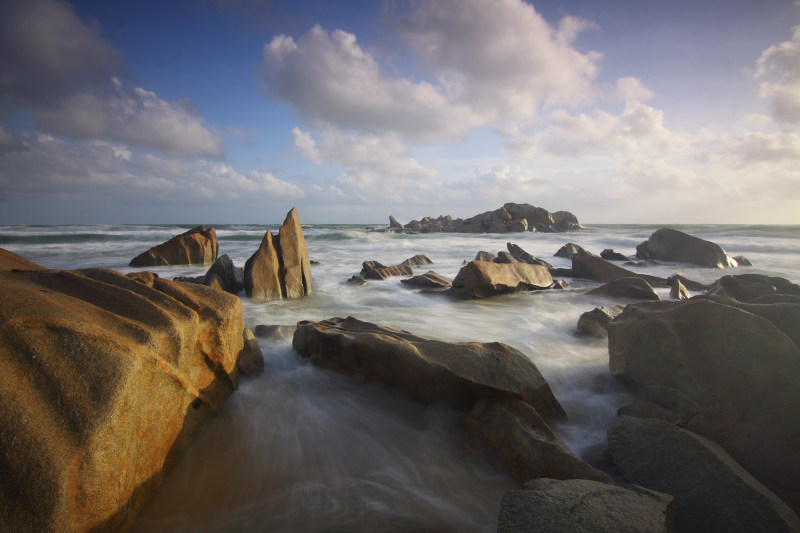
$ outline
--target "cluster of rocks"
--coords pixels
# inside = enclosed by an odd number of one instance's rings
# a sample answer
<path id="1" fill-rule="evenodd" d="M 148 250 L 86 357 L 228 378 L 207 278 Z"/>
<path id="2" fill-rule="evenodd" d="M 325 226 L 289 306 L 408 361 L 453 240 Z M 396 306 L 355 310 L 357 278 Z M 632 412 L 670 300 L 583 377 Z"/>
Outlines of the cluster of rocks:
<path id="1" fill-rule="evenodd" d="M 564 232 L 582 229 L 576 215 L 566 211 L 560 211 L 552 213 L 543 208 L 528 204 L 506 203 L 502 208 L 482 213 L 466 219 L 454 218 L 449 215 L 443 215 L 436 218 L 426 217 L 418 221 L 414 220 L 403 226 L 393 216 L 389 217 L 390 224 L 388 228 L 377 231 L 408 233 L 423 233 L 442 232 L 465 233 L 505 233 L 529 231 L 550 232 Z"/>
<path id="2" fill-rule="evenodd" d="M 265 234 L 258 249 L 246 262 L 243 268 L 235 266 L 227 254 L 217 257 L 219 247 L 214 228 L 197 227 L 148 250 L 132 260 L 130 266 L 157 266 L 207 264 L 212 264 L 204 276 L 173 278 L 177 281 L 194 283 L 214 287 L 233 294 L 239 294 L 242 290 L 255 301 L 299 298 L 312 293 L 311 264 L 297 211 L 293 208 L 288 213 L 276 237 L 268 230 Z M 130 273 L 134 279 L 152 279 L 155 273 Z"/>

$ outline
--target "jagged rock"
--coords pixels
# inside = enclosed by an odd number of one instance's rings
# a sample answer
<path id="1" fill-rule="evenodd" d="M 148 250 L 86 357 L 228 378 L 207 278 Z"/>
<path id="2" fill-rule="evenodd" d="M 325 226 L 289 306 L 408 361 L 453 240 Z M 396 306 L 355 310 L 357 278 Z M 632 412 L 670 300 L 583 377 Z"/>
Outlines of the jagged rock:
<path id="1" fill-rule="evenodd" d="M 275 239 L 270 230 L 266 232 L 257 251 L 246 261 L 244 269 L 244 288 L 247 296 L 256 301 L 266 301 L 285 298 L 290 299 L 299 298 L 312 293 L 312 283 L 310 261 L 297 210 L 293 207 L 288 213 Z"/>
<path id="2" fill-rule="evenodd" d="M 669 296 L 677 300 L 685 300 L 690 297 L 689 292 L 680 280 L 676 278 L 672 280 L 671 284 L 672 283 Z"/>
<path id="3" fill-rule="evenodd" d="M 744 274 L 740 275 L 727 275 L 720 278 L 710 287 L 709 293 L 729 297 L 744 302 L 752 300 L 761 296 L 777 294 L 800 295 L 800 286 L 789 281 L 784 278 L 755 274 Z"/>
<path id="4" fill-rule="evenodd" d="M 382 266 L 373 266 L 367 262 L 363 262 L 362 267 L 361 275 L 364 279 L 381 280 L 391 277 L 400 276 L 413 276 L 413 271 L 410 266 L 398 265 L 388 267 Z"/>
<path id="5" fill-rule="evenodd" d="M 510 491 L 503 496 L 498 521 L 497 533 L 558 533 L 635 532 L 672 532 L 674 509 L 672 496 L 633 485 L 619 484 L 609 484 L 584 479 L 556 480 L 542 478 L 526 483 L 523 491 Z"/>
<path id="6" fill-rule="evenodd" d="M 243 333 L 243 348 L 238 363 L 238 367 L 240 372 L 245 375 L 255 376 L 263 373 L 264 369 L 264 363 L 263 354 L 258 344 L 252 331 L 248 328 L 244 328 Z"/>
<path id="7" fill-rule="evenodd" d="M 418 254 L 408 259 L 407 259 L 400 263 L 401 266 L 406 266 L 410 267 L 427 265 L 429 264 L 433 264 L 433 261 L 429 259 L 426 255 Z"/>
<path id="8" fill-rule="evenodd" d="M 218 252 L 218 244 L 215 229 L 198 226 L 142 253 L 130 261 L 129 266 L 134 267 L 164 266 L 175 265 L 200 265 L 211 264 L 216 260 Z"/>
<path id="9" fill-rule="evenodd" d="M 158 274 L 153 272 L 147 271 L 141 271 L 137 272 L 132 272 L 125 274 L 128 278 L 142 281 L 146 283 L 152 283 L 153 279 L 159 278 Z"/>
<path id="10" fill-rule="evenodd" d="M 690 263 L 709 267 L 722 268 L 737 267 L 736 262 L 730 257 L 725 252 L 719 245 L 687 234 L 683 232 L 669 228 L 662 228 L 653 233 L 650 238 L 637 246 L 636 259 L 652 259 Z"/>
<path id="11" fill-rule="evenodd" d="M 579 333 L 586 335 L 600 338 L 604 338 L 608 336 L 607 331 L 607 325 L 612 320 L 621 312 L 621 307 L 611 310 L 605 307 L 600 307 L 584 313 L 580 316 L 577 325 L 577 329 Z"/>
<path id="12" fill-rule="evenodd" d="M 402 230 L 403 229 L 403 225 L 398 222 L 394 217 L 390 215 L 389 218 L 389 223 L 390 221 L 389 228 L 392 229 L 398 229 Z"/>
<path id="13" fill-rule="evenodd" d="M 700 436 L 661 420 L 636 418 L 623 416 L 614 421 L 608 429 L 608 440 L 610 454 L 625 480 L 675 497 L 675 531 L 776 532 L 800 532 L 800 520 L 788 506 L 738 464 L 718 445 Z"/>
<path id="14" fill-rule="evenodd" d="M 7 250 L 0 248 L 0 272 L 4 271 L 19 270 L 44 270 L 45 268 L 25 258 Z"/>
<path id="15" fill-rule="evenodd" d="M 419 221 L 412 221 L 404 226 L 405 231 L 426 233 L 433 232 L 486 233 L 505 233 L 521 231 L 544 231 L 549 232 L 581 229 L 578 219 L 571 213 L 562 211 L 551 214 L 547 210 L 527 204 L 506 203 L 503 207 L 476 215 L 467 219 L 453 219 L 449 216 L 441 216 L 436 219 L 425 217 Z"/>
<path id="16" fill-rule="evenodd" d="M 606 260 L 613 261 L 629 261 L 630 259 L 626 256 L 620 253 L 616 252 L 612 249 L 605 249 L 600 253 L 600 257 Z"/>
<path id="17" fill-rule="evenodd" d="M 7 531 L 125 531 L 143 504 L 157 491 L 166 472 L 197 429 L 235 391 L 238 381 L 237 361 L 243 348 L 242 306 L 238 298 L 218 290 L 156 278 L 151 281 L 136 281 L 111 270 L 90 269 L 73 271 L 51 270 L 0 273 L 0 435 L 0 529 Z"/>
<path id="18" fill-rule="evenodd" d="M 571 258 L 573 254 L 578 253 L 582 253 L 591 256 L 593 255 L 580 246 L 576 244 L 572 243 L 567 243 L 558 250 L 554 255 L 556 257 Z"/>
<path id="19" fill-rule="evenodd" d="M 367 281 L 363 278 L 360 276 L 354 275 L 346 281 L 348 283 L 362 286 L 367 284 Z"/>
<path id="20" fill-rule="evenodd" d="M 733 258 L 740 267 L 743 266 L 753 266 L 751 262 L 745 256 L 741 255 L 740 256 L 736 256 Z"/>
<path id="21" fill-rule="evenodd" d="M 746 304 L 723 298 L 695 297 L 681 302 L 645 302 L 628 305 L 622 314 L 608 325 L 610 369 L 614 376 L 630 384 L 637 397 L 669 409 L 688 422 L 689 429 L 715 441 L 758 479 L 795 509 L 800 508 L 796 487 L 800 486 L 800 421 L 800 382 L 797 377 L 800 373 L 800 303 Z"/>
<path id="22" fill-rule="evenodd" d="M 472 261 L 461 268 L 447 293 L 461 299 L 468 299 L 479 298 L 514 292 L 545 289 L 550 287 L 554 282 L 546 267 L 517 262 L 510 264 L 502 264 L 479 261 Z"/>
<path id="23" fill-rule="evenodd" d="M 257 325 L 254 330 L 254 336 L 261 338 L 269 338 L 278 339 L 289 338 L 293 336 L 296 329 L 296 325 Z"/>
<path id="24" fill-rule="evenodd" d="M 533 407 L 518 399 L 482 399 L 477 402 L 461 423 L 459 434 L 466 447 L 494 468 L 508 470 L 518 479 L 522 481 L 543 477 L 557 479 L 579 478 L 610 482 L 610 477 L 576 457 L 554 433 Z"/>
<path id="25" fill-rule="evenodd" d="M 556 232 L 563 232 L 579 230 L 582 228 L 576 216 L 570 212 L 566 211 L 558 211 L 551 214 Z"/>
<path id="26" fill-rule="evenodd" d="M 511 253 L 504 251 L 500 251 L 497 256 L 493 261 L 494 263 L 501 264 L 510 264 L 518 262 Z"/>
<path id="27" fill-rule="evenodd" d="M 494 262 L 495 258 L 497 257 L 493 254 L 489 252 L 485 251 L 479 251 L 476 256 L 474 260 L 479 261 Z"/>
<path id="28" fill-rule="evenodd" d="M 433 271 L 429 271 L 422 275 L 418 275 L 408 279 L 399 280 L 403 283 L 415 287 L 434 289 L 441 289 L 450 287 L 452 284 L 452 279 L 441 275 Z"/>
<path id="29" fill-rule="evenodd" d="M 509 252 L 516 260 L 530 264 L 543 266 L 547 268 L 552 268 L 551 264 L 541 259 L 536 258 L 517 245 L 511 242 L 507 243 L 507 248 Z"/>
<path id="30" fill-rule="evenodd" d="M 572 269 L 574 276 L 601 282 L 606 283 L 622 278 L 626 278 L 635 277 L 643 279 L 652 285 L 657 285 L 662 286 L 667 284 L 665 279 L 652 276 L 639 274 L 625 269 L 596 256 L 590 254 L 576 253 L 571 256 L 572 260 Z"/>
<path id="31" fill-rule="evenodd" d="M 220 255 L 201 280 L 202 284 L 208 286 L 233 294 L 237 294 L 244 289 L 244 273 L 242 268 L 235 267 L 231 259 L 227 254 Z"/>
<path id="32" fill-rule="evenodd" d="M 551 288 L 553 289 L 562 290 L 567 288 L 568 284 L 563 280 L 554 280 L 553 284 Z"/>
<path id="33" fill-rule="evenodd" d="M 660 300 L 660 298 L 651 286 L 643 279 L 636 277 L 626 277 L 624 278 L 619 278 L 587 292 L 587 294 L 594 295 L 606 295 L 614 297 L 645 300 Z"/>
<path id="34" fill-rule="evenodd" d="M 293 348 L 302 356 L 310 359 L 313 364 L 382 384 L 404 391 L 412 397 L 424 401 L 437 401 L 460 407 L 471 407 L 479 399 L 500 397 L 521 399 L 533 407 L 547 420 L 563 420 L 566 416 L 547 383 L 531 360 L 515 349 L 502 343 L 451 343 L 422 338 L 407 332 L 380 326 L 348 317 L 315 322 L 301 321 L 293 338 Z"/>

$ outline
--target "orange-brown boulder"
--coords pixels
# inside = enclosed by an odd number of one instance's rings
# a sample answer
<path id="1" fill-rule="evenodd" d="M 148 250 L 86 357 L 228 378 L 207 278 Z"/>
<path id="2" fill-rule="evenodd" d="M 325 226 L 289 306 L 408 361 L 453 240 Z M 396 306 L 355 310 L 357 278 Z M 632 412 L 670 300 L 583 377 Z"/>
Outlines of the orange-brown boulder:
<path id="1" fill-rule="evenodd" d="M 553 279 L 546 267 L 519 262 L 509 263 L 491 263 L 483 261 L 471 261 L 462 267 L 452 282 L 452 287 L 446 292 L 460 299 L 474 299 L 514 292 L 547 289 L 553 284 Z"/>
<path id="2" fill-rule="evenodd" d="M 219 290 L 160 279 L 137 281 L 110 270 L 90 269 L 74 271 L 51 270 L 0 272 L 0 438 L 0 529 L 10 531 L 124 531 L 140 508 L 160 486 L 165 472 L 197 429 L 235 391 L 238 381 L 237 360 L 243 347 L 243 323 L 240 299 Z"/>
<path id="3" fill-rule="evenodd" d="M 19 270 L 41 270 L 45 268 L 10 251 L 0 248 L 0 271 Z"/>
<path id="4" fill-rule="evenodd" d="M 218 244 L 215 229 L 198 226 L 142 253 L 130 261 L 129 266 L 134 267 L 164 266 L 173 265 L 201 265 L 212 264 L 216 260 L 218 252 Z"/>

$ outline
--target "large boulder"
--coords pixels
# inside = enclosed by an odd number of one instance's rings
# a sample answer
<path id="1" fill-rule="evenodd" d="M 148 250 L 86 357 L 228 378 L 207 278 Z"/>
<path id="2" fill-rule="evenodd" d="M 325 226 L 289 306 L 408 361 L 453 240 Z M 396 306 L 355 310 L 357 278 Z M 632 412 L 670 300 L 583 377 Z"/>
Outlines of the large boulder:
<path id="1" fill-rule="evenodd" d="M 451 343 L 418 337 L 408 332 L 380 326 L 350 317 L 346 319 L 334 318 L 318 322 L 300 321 L 293 339 L 293 348 L 302 356 L 310 359 L 313 364 L 383 384 L 404 391 L 412 397 L 425 401 L 437 401 L 469 409 L 477 401 L 484 398 L 519 398 L 532 406 L 544 417 L 551 420 L 564 419 L 566 415 L 533 362 L 519 351 L 502 343 Z"/>
<path id="2" fill-rule="evenodd" d="M 142 253 L 131 260 L 128 266 L 135 267 L 165 266 L 174 265 L 202 265 L 211 264 L 217 259 L 218 245 L 215 229 L 198 226 Z"/>
<path id="3" fill-rule="evenodd" d="M 25 258 L 7 250 L 0 248 L 0 272 L 14 270 L 43 270 L 43 267 Z"/>
<path id="4" fill-rule="evenodd" d="M 721 447 L 705 438 L 661 420 L 636 418 L 623 416 L 615 420 L 608 429 L 609 451 L 615 464 L 626 481 L 675 496 L 675 530 L 680 531 L 737 532 L 800 532 L 800 520 L 792 510 L 731 458 Z"/>
<path id="5" fill-rule="evenodd" d="M 157 491 L 166 472 L 197 429 L 235 391 L 238 381 L 237 361 L 243 348 L 242 304 L 237 297 L 205 286 L 184 284 L 158 278 L 139 282 L 111 270 L 90 269 L 73 271 L 49 270 L 0 273 L 0 456 L 0 530 L 20 532 L 61 531 L 124 531 L 143 504 Z"/>
<path id="6" fill-rule="evenodd" d="M 292 208 L 288 213 L 276 237 L 273 238 L 271 231 L 266 232 L 258 249 L 245 263 L 244 272 L 244 288 L 247 296 L 256 301 L 299 298 L 312 293 L 311 267 L 308 252 L 296 209 Z"/>
<path id="7" fill-rule="evenodd" d="M 454 219 L 449 216 L 441 216 L 435 219 L 431 217 L 425 217 L 418 221 L 413 220 L 404 226 L 405 231 L 426 233 L 433 232 L 488 233 L 504 233 L 526 231 L 541 231 L 548 232 L 577 230 L 582 228 L 574 214 L 566 211 L 560 211 L 552 214 L 545 209 L 527 204 L 508 203 L 493 211 L 488 211 L 466 219 Z"/>
<path id="8" fill-rule="evenodd" d="M 576 244 L 572 243 L 567 243 L 554 253 L 554 257 L 571 258 L 573 254 L 580 253 L 586 254 L 591 256 L 592 254 L 580 246 Z"/>
<path id="9" fill-rule="evenodd" d="M 637 246 L 636 258 L 641 259 L 652 259 L 690 263 L 702 266 L 718 268 L 737 267 L 736 263 L 718 244 L 669 228 L 662 228 L 653 233 L 650 238 Z"/>
<path id="10" fill-rule="evenodd" d="M 594 295 L 606 295 L 614 297 L 643 300 L 660 300 L 660 298 L 648 282 L 638 277 L 627 277 L 623 278 L 619 278 L 587 292 L 587 294 Z"/>
<path id="11" fill-rule="evenodd" d="M 552 268 L 551 264 L 541 259 L 535 257 L 516 244 L 511 242 L 507 243 L 507 248 L 512 257 L 518 261 L 530 264 L 543 266 L 547 268 Z"/>
<path id="12" fill-rule="evenodd" d="M 532 406 L 520 400 L 502 398 L 498 399 L 483 399 L 477 402 L 464 419 L 459 427 L 461 439 L 466 447 L 494 468 L 507 469 L 519 480 L 526 481 L 536 478 L 568 479 L 579 478 L 610 482 L 610 476 L 577 458 L 554 433 Z"/>
<path id="13" fill-rule="evenodd" d="M 486 297 L 513 292 L 539 290 L 549 288 L 553 283 L 553 279 L 546 267 L 518 262 L 507 264 L 491 263 L 483 261 L 471 261 L 461 268 L 453 281 L 452 286 L 447 292 L 455 297 L 463 299 L 470 299 Z"/>
<path id="14" fill-rule="evenodd" d="M 691 430 L 715 441 L 758 479 L 797 510 L 800 506 L 797 490 L 800 485 L 800 404 L 800 348 L 800 303 L 746 304 L 720 298 L 696 297 L 682 302 L 645 302 L 628 305 L 622 314 L 608 325 L 610 368 L 613 375 L 630 384 L 640 399 L 654 402 L 679 414 Z"/>
<path id="15" fill-rule="evenodd" d="M 503 497 L 498 520 L 497 533 L 594 533 L 598 532 L 665 533 L 671 532 L 674 512 L 673 500 L 671 496 L 632 485 L 615 485 L 582 479 L 560 480 L 542 478 L 525 483 L 524 490 L 507 492 Z"/>

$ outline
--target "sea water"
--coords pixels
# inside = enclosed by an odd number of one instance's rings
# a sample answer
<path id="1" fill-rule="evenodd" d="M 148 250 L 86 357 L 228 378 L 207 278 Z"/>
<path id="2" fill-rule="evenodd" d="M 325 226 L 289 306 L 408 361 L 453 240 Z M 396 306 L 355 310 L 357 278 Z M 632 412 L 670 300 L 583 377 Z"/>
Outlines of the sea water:
<path id="1" fill-rule="evenodd" d="M 313 367 L 291 349 L 291 338 L 259 339 L 266 365 L 263 376 L 241 379 L 240 387 L 215 418 L 203 427 L 132 527 L 133 532 L 350 531 L 494 531 L 502 493 L 520 486 L 507 473 L 495 472 L 469 455 L 456 438 L 456 428 L 464 413 L 440 406 L 419 404 L 398 392 Z M 593 463 L 602 457 L 607 426 L 632 396 L 609 375 L 607 341 L 577 336 L 575 327 L 580 314 L 593 308 L 630 302 L 585 293 L 599 283 L 567 278 L 567 290 L 537 291 L 470 301 L 455 301 L 407 287 L 396 278 L 359 285 L 346 282 L 369 259 L 393 266 L 416 254 L 426 254 L 435 264 L 414 268 L 416 275 L 432 270 L 451 278 L 482 249 L 497 254 L 509 241 L 558 267 L 570 267 L 570 260 L 552 256 L 566 242 L 573 242 L 596 254 L 607 247 L 633 257 L 636 246 L 662 225 L 592 225 L 571 233 L 459 234 L 392 234 L 366 231 L 365 225 L 309 225 L 303 227 L 312 265 L 313 293 L 303 299 L 254 303 L 242 296 L 245 325 L 292 325 L 300 321 L 349 316 L 444 341 L 501 341 L 518 349 L 537 365 L 570 418 L 552 428 L 576 454 Z M 0 226 L 0 246 L 49 268 L 109 267 L 127 274 L 129 259 L 191 227 L 170 225 L 106 226 Z M 736 268 L 735 273 L 762 273 L 800 282 L 800 226 L 670 225 L 685 232 L 720 244 L 731 255 L 745 255 L 755 266 Z M 276 233 L 278 225 L 215 225 L 221 251 L 241 267 L 258 246 L 267 228 Z M 677 272 L 705 284 L 731 272 L 660 261 L 660 265 L 627 268 L 664 278 Z M 175 266 L 151 268 L 165 278 L 202 275 L 206 267 Z M 668 287 L 657 287 L 660 297 L 668 299 Z"/>

